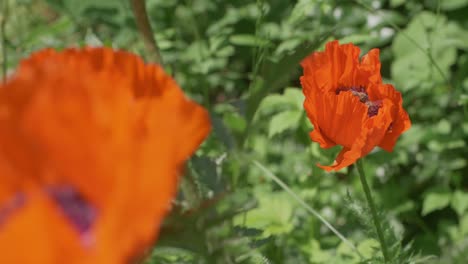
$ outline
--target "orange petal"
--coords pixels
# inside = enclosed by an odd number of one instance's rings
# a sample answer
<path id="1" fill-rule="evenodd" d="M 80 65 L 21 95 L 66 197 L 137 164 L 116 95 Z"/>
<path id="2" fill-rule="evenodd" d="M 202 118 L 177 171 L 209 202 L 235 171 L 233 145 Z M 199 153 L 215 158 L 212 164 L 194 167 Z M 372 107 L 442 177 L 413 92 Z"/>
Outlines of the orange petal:
<path id="1" fill-rule="evenodd" d="M 130 258 L 141 253 L 156 237 L 161 221 L 170 208 L 170 204 L 176 192 L 180 169 L 184 162 L 196 149 L 210 131 L 209 114 L 200 106 L 186 98 L 178 86 L 159 66 L 146 64 L 138 57 L 129 53 L 105 48 L 87 48 L 82 50 L 70 49 L 60 52 L 46 50 L 33 54 L 30 59 L 23 61 L 16 74 L 0 91 L 0 172 L 12 174 L 33 181 L 38 189 L 54 184 L 68 184 L 75 188 L 100 211 L 92 236 L 95 242 L 94 251 L 79 259 L 79 263 L 125 263 Z M 0 188 L 0 203 L 14 191 Z M 11 185 L 13 189 L 22 189 L 21 185 Z M 72 263 L 73 259 L 60 258 Z M 75 238 L 71 235 L 66 236 L 71 239 Z"/>
<path id="2" fill-rule="evenodd" d="M 356 138 L 350 147 L 344 147 L 337 157 L 333 165 L 329 166 L 318 165 L 327 171 L 335 170 L 336 171 L 355 163 L 358 159 L 365 156 L 376 146 L 380 143 L 383 137 L 384 137 L 388 127 L 392 121 L 392 117 L 391 113 L 394 107 L 393 103 L 389 100 L 384 100 L 380 109 L 376 116 L 366 118 L 362 125 L 363 125 L 360 135 Z"/>
<path id="3" fill-rule="evenodd" d="M 395 107 L 392 113 L 392 118 L 393 120 L 380 144 L 379 142 L 379 147 L 380 147 L 387 151 L 391 152 L 397 140 L 400 135 L 411 127 L 411 122 L 407 113 L 403 108 L 402 103 L 402 96 L 392 85 L 388 84 L 384 84 L 382 85 L 371 85 L 368 90 L 369 96 L 372 100 L 380 100 L 386 98 L 391 101 L 395 106 Z"/>
<path id="4" fill-rule="evenodd" d="M 314 128 L 310 135 L 313 141 L 319 142 L 321 147 L 326 148 L 336 145 L 342 145 L 343 149 L 332 166 L 320 166 L 328 170 L 336 170 L 348 166 L 371 151 L 377 145 L 390 151 L 401 133 L 410 127 L 410 122 L 408 116 L 401 105 L 401 95 L 390 86 L 382 84 L 380 70 L 381 66 L 378 49 L 371 50 L 359 60 L 360 49 L 352 44 L 341 45 L 336 41 L 328 42 L 323 52 L 316 52 L 304 59 L 301 64 L 304 70 L 304 75 L 300 78 L 305 98 L 304 107 Z"/>
<path id="5" fill-rule="evenodd" d="M 304 70 L 303 78 L 308 79 L 314 79 L 318 87 L 326 91 L 336 91 L 337 88 L 366 87 L 369 81 L 377 82 L 381 82 L 379 54 L 379 49 L 372 49 L 368 54 L 363 57 L 362 61 L 359 60 L 360 49 L 356 46 L 352 44 L 344 44 L 340 45 L 337 41 L 333 41 L 326 44 L 324 52 L 316 52 L 304 59 L 301 63 Z M 306 95 L 308 93 L 307 88 L 303 88 Z"/>
<path id="6" fill-rule="evenodd" d="M 379 57 L 380 52 L 379 49 L 371 49 L 367 54 L 362 57 L 361 63 L 359 66 L 361 75 L 359 77 L 362 82 L 378 83 L 378 84 L 382 83 L 382 78 L 380 73 L 381 65 Z"/>
<path id="7" fill-rule="evenodd" d="M 79 244 L 86 242 L 82 240 L 67 223 L 61 214 L 55 210 L 48 199 L 39 193 L 35 192 L 31 192 L 26 195 L 24 206 L 22 206 L 8 217 L 8 221 L 3 222 L 0 227 L 0 246 L 2 249 L 2 254 L 0 254 L 0 263 L 35 263 L 39 264 L 62 263 L 65 258 L 68 263 L 85 263 L 82 258 L 85 257 L 85 248 Z M 27 248 L 27 252 L 23 251 Z"/>
<path id="8" fill-rule="evenodd" d="M 305 100 L 304 105 L 308 118 L 314 126 L 314 132 L 311 133 L 312 140 L 320 143 L 322 147 L 326 148 L 331 147 L 337 144 L 350 147 L 361 132 L 361 126 L 363 121 L 367 116 L 367 107 L 359 101 L 360 100 L 349 92 L 342 92 L 337 95 L 335 92 L 322 92 L 318 86 L 314 79 L 309 79 L 301 78 L 301 83 L 304 88 L 309 91 Z"/>
<path id="9" fill-rule="evenodd" d="M 411 127 L 411 122 L 407 113 L 407 112 L 400 108 L 395 118 L 395 120 L 389 127 L 384 137 L 378 146 L 385 150 L 389 152 L 392 152 L 397 140 L 401 134 L 407 130 Z"/>

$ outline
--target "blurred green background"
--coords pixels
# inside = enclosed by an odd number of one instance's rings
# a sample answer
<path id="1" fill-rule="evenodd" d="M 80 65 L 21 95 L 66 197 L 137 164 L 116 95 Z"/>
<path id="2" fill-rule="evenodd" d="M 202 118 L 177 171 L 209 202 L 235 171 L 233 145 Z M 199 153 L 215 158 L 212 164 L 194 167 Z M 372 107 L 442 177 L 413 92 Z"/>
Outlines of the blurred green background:
<path id="1" fill-rule="evenodd" d="M 148 15 L 167 69 L 190 97 L 207 107 L 212 116 L 213 133 L 188 164 L 179 196 L 147 263 L 380 263 L 381 259 L 355 166 L 336 173 L 327 173 L 316 167 L 316 163 L 331 164 L 339 148 L 323 150 L 309 139 L 308 134 L 312 129 L 302 107 L 303 99 L 299 81 L 301 59 L 334 38 L 342 43 L 351 42 L 361 47 L 363 54 L 373 48 L 380 48 L 384 81 L 393 84 L 403 95 L 405 107 L 414 125 L 400 138 L 393 154 L 376 149 L 365 158 L 365 165 L 382 218 L 386 224 L 387 236 L 395 263 L 468 263 L 468 117 L 468 0 L 365 0 L 300 0 L 296 1 L 278 0 L 250 1 L 244 0 L 146 0 Z M 137 29 L 130 3 L 125 0 L 103 1 L 83 0 L 2 0 L 2 64 L 12 73 L 20 60 L 36 50 L 47 47 L 62 49 L 69 46 L 104 45 L 128 50 L 148 58 L 142 38 Z M 287 184 L 292 191 L 318 212 L 358 247 L 364 258 L 360 258 L 323 224 L 274 181 L 270 172 Z M 264 165 L 266 171 L 253 164 L 253 159 Z"/>

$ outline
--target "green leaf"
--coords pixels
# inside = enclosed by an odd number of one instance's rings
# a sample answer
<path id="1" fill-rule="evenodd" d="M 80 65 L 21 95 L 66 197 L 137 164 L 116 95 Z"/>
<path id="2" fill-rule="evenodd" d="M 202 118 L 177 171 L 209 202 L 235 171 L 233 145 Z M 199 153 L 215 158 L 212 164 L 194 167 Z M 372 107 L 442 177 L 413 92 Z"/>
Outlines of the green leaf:
<path id="1" fill-rule="evenodd" d="M 198 157 L 199 156 L 194 156 L 191 161 L 190 164 L 193 170 L 194 170 L 194 174 L 199 182 L 202 193 L 204 197 L 211 198 L 226 189 L 225 187 L 224 178 L 219 175 L 218 170 L 218 166 L 215 161 L 209 158 L 204 156 Z"/>
<path id="2" fill-rule="evenodd" d="M 459 216 L 463 215 L 463 214 L 468 208 L 468 193 L 465 193 L 461 191 L 457 190 L 458 191 L 455 191 L 452 197 L 450 205 L 456 211 Z"/>
<path id="3" fill-rule="evenodd" d="M 291 87 L 289 87 L 285 89 L 284 96 L 287 100 L 294 108 L 298 110 L 302 110 L 303 108 L 303 104 L 305 97 L 301 89 L 299 88 Z"/>
<path id="4" fill-rule="evenodd" d="M 259 108 L 259 112 L 262 111 L 268 112 L 278 110 L 284 108 L 290 105 L 289 104 L 288 100 L 285 96 L 278 94 L 271 94 L 264 98 L 261 103 Z"/>
<path id="5" fill-rule="evenodd" d="M 378 241 L 374 239 L 365 239 L 365 240 L 360 242 L 358 246 L 358 248 L 362 255 L 368 258 L 369 258 L 376 254 L 375 253 L 380 247 L 380 245 Z"/>
<path id="6" fill-rule="evenodd" d="M 235 132 L 240 133 L 241 133 L 245 130 L 246 126 L 246 122 L 244 118 L 238 113 L 236 112 L 230 112 L 225 114 L 224 119 L 225 124 Z"/>
<path id="7" fill-rule="evenodd" d="M 463 236 L 468 235 L 468 214 L 465 214 L 461 219 L 460 223 L 460 227 L 462 235 Z"/>
<path id="8" fill-rule="evenodd" d="M 260 47 L 268 44 L 268 41 L 257 36 L 249 34 L 237 34 L 239 35 L 234 35 L 230 36 L 229 40 L 232 44 L 240 46 Z"/>
<path id="9" fill-rule="evenodd" d="M 392 65 L 391 69 L 393 78 L 399 87 L 403 89 L 419 88 L 423 87 L 430 88 L 431 86 L 426 84 L 440 83 L 445 81 L 443 75 L 449 78 L 450 73 L 450 67 L 456 62 L 457 56 L 457 48 L 466 48 L 467 44 L 466 38 L 467 32 L 455 23 L 447 20 L 447 17 L 427 12 L 422 12 L 413 18 L 406 29 L 398 33 L 394 40 L 392 48 L 395 55 L 395 60 Z M 437 64 L 441 72 L 437 68 L 434 64 Z"/>
<path id="10" fill-rule="evenodd" d="M 259 207 L 248 212 L 244 215 L 236 217 L 234 223 L 253 228 L 262 229 L 264 230 L 263 236 L 267 237 L 271 235 L 286 233 L 290 232 L 294 226 L 291 220 L 293 213 L 293 205 L 291 200 L 287 193 L 281 191 L 273 192 L 259 189 L 258 199 L 259 201 Z"/>
<path id="11" fill-rule="evenodd" d="M 331 254 L 321 248 L 319 241 L 318 241 L 314 239 L 307 244 L 300 246 L 302 247 L 304 251 L 308 252 L 310 256 L 309 259 L 310 263 L 326 263 L 330 261 L 331 255 Z"/>
<path id="12" fill-rule="evenodd" d="M 213 127 L 213 131 L 220 141 L 220 143 L 223 143 L 227 148 L 228 149 L 232 149 L 236 146 L 236 141 L 233 135 L 230 130 L 223 121 L 222 119 L 215 115 L 211 115 L 211 119 Z"/>
<path id="13" fill-rule="evenodd" d="M 432 192 L 427 195 L 424 199 L 422 213 L 423 217 L 424 216 L 432 212 L 437 210 L 442 209 L 449 205 L 451 198 L 451 193 L 449 192 Z"/>
<path id="14" fill-rule="evenodd" d="M 283 42 L 279 44 L 275 52 L 275 54 L 281 54 L 288 51 L 293 51 L 296 47 L 300 45 L 302 40 L 298 39 L 288 39 Z"/>
<path id="15" fill-rule="evenodd" d="M 369 34 L 351 34 L 353 35 L 348 35 L 340 39 L 340 43 L 352 43 L 356 45 L 365 43 L 369 42 L 373 40 L 380 39 L 380 37 L 378 36 L 369 36 Z"/>
<path id="16" fill-rule="evenodd" d="M 285 89 L 284 94 L 280 95 L 281 94 L 273 94 L 269 95 L 263 99 L 260 105 L 258 112 L 278 112 L 278 110 L 286 109 L 291 110 L 301 110 L 302 112 L 304 99 L 305 98 L 300 88 L 289 87 Z"/>
<path id="17" fill-rule="evenodd" d="M 325 32 L 321 38 L 312 43 L 305 42 L 298 46 L 295 52 L 286 55 L 277 61 L 276 62 L 272 61 L 265 64 L 263 75 L 265 79 L 261 79 L 261 88 L 253 92 L 248 101 L 246 112 L 246 118 L 247 122 L 251 122 L 262 99 L 266 97 L 268 93 L 270 93 L 284 87 L 289 80 L 291 74 L 299 68 L 300 61 L 321 45 L 322 41 L 332 34 L 331 29 L 329 32 Z"/>
<path id="18" fill-rule="evenodd" d="M 450 11 L 451 10 L 460 9 L 467 5 L 468 5 L 468 0 L 442 0 L 444 1 L 430 0 L 432 1 L 427 1 L 427 3 L 430 7 L 434 8 L 438 8 L 439 4 L 441 10 L 446 10 Z"/>
<path id="19" fill-rule="evenodd" d="M 291 110 L 293 111 L 285 111 L 278 114 L 274 116 L 273 117 L 270 122 L 269 127 L 269 133 L 268 135 L 270 138 L 277 134 L 278 134 L 284 131 L 289 128 L 297 128 L 302 113 L 303 112 L 295 110 Z"/>
<path id="20" fill-rule="evenodd" d="M 449 134 L 451 130 L 451 124 L 448 120 L 444 119 L 438 122 L 436 129 L 440 134 Z"/>
<path id="21" fill-rule="evenodd" d="M 390 6 L 393 7 L 397 7 L 405 3 L 405 0 L 390 0 Z"/>

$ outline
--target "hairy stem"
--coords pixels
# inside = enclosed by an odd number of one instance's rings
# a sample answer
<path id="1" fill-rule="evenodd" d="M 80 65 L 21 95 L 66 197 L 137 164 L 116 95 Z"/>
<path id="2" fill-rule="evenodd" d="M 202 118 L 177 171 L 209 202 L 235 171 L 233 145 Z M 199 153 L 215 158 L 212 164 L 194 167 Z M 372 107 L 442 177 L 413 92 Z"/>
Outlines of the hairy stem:
<path id="1" fill-rule="evenodd" d="M 361 159 L 357 161 L 357 166 L 362 186 L 365 193 L 366 199 L 370 209 L 372 216 L 381 247 L 382 253 L 386 264 L 387 263 L 389 262 L 389 257 L 387 248 L 383 232 L 379 218 L 378 218 L 376 209 L 374 201 L 371 194 L 371 191 L 367 182 L 364 171 L 363 167 L 363 163 Z"/>
<path id="2" fill-rule="evenodd" d="M 148 14 L 146 9 L 145 0 L 130 0 L 130 1 L 135 18 L 138 28 L 143 38 L 146 49 L 148 52 L 152 62 L 159 63 L 162 67 L 163 63 L 162 57 L 159 50 L 156 39 L 154 38 L 153 33 L 149 19 Z"/>

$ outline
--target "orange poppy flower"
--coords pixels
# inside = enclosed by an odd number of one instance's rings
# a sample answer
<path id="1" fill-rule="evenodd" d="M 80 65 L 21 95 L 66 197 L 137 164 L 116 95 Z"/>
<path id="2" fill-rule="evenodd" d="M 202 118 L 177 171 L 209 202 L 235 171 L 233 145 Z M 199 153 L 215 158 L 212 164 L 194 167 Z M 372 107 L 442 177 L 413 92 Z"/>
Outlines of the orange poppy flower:
<path id="1" fill-rule="evenodd" d="M 312 140 L 318 142 L 322 148 L 329 148 L 338 145 L 344 146 L 332 166 L 317 165 L 328 171 L 341 169 L 350 165 L 369 153 L 376 145 L 387 151 L 391 152 L 399 136 L 411 126 L 408 115 L 402 106 L 402 96 L 392 85 L 382 83 L 380 72 L 379 49 L 373 49 L 359 60 L 360 49 L 352 44 L 346 44 L 340 45 L 337 40 L 326 44 L 325 51 L 313 53 L 301 62 L 304 72 L 300 79 L 305 99 L 304 106 L 308 117 L 315 128 L 310 134 Z"/>
<path id="2" fill-rule="evenodd" d="M 156 238 L 161 221 L 168 211 L 177 187 L 179 172 L 185 160 L 193 153 L 210 131 L 209 115 L 202 107 L 187 99 L 179 87 L 159 66 L 146 64 L 138 57 L 129 53 L 108 48 L 87 48 L 83 49 L 70 49 L 60 52 L 48 49 L 36 53 L 22 62 L 16 74 L 0 88 L 0 246 L 0 263 L 62 263 L 103 264 L 128 263 L 143 252 Z"/>

